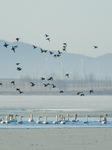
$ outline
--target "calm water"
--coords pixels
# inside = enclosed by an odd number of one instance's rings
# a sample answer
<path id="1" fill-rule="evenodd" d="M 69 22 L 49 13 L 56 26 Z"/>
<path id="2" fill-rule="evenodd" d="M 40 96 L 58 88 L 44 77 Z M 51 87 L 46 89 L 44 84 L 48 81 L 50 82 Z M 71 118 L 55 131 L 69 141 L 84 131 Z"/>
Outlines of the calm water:
<path id="1" fill-rule="evenodd" d="M 21 96 L 0 96 L 0 113 L 6 112 L 11 113 L 26 111 L 47 111 L 47 110 L 51 111 L 55 110 L 56 111 L 94 111 L 112 110 L 112 97 L 110 96 L 87 96 L 83 97 L 77 96 L 25 96 L 19 95 Z M 23 120 L 23 124 L 18 124 L 13 122 L 8 124 L 0 124 L 0 128 L 64 128 L 68 127 L 72 128 L 77 127 L 112 127 L 112 118 L 109 118 L 108 116 L 108 121 L 105 125 L 101 123 L 97 122 L 97 121 L 99 118 L 90 117 L 89 120 L 89 124 L 83 124 L 83 120 L 84 121 L 87 119 L 82 117 L 78 117 L 79 121 L 80 122 L 74 123 L 70 121 L 63 125 L 57 124 L 53 124 L 53 121 L 57 119 L 56 118 L 50 117 L 48 119 L 49 123 L 48 125 L 40 124 L 36 124 L 37 118 L 34 118 L 35 121 L 33 123 L 29 123 L 28 120 L 29 119 L 28 117 L 24 117 Z M 74 117 L 70 117 L 70 120 L 74 119 L 72 118 Z M 44 119 L 46 118 L 42 118 L 42 121 L 46 120 Z"/>
<path id="2" fill-rule="evenodd" d="M 85 111 L 106 110 L 112 110 L 112 96 L 87 96 L 83 97 L 79 96 L 0 96 L 0 109 L 27 109 L 48 110 L 74 110 Z"/>

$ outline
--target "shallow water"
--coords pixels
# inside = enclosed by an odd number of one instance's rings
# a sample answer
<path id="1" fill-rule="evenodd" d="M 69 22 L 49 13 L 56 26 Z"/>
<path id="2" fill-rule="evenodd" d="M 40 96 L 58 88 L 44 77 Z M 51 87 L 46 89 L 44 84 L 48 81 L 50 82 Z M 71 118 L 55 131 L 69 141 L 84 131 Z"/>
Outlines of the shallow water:
<path id="1" fill-rule="evenodd" d="M 83 97 L 77 96 L 25 96 L 19 95 L 21 96 L 0 96 L 0 114 L 5 113 L 10 114 L 10 113 L 29 112 L 33 112 L 31 113 L 38 111 L 42 112 L 42 111 L 46 112 L 47 111 L 55 111 L 59 112 L 74 111 L 97 111 L 112 110 L 112 97 L 110 96 L 87 96 Z M 99 122 L 96 121 L 100 119 L 99 118 L 91 117 L 89 119 L 89 123 L 87 124 L 83 124 L 83 120 L 84 121 L 87 119 L 83 117 L 79 117 L 79 122 L 71 122 L 71 120 L 74 118 L 70 116 L 70 122 L 66 122 L 66 124 L 62 124 L 58 123 L 59 124 L 53 124 L 53 121 L 57 119 L 53 117 L 48 117 L 48 121 L 50 123 L 45 125 L 42 123 L 40 124 L 36 124 L 37 118 L 33 117 L 35 121 L 31 123 L 29 122 L 28 121 L 28 117 L 24 117 L 23 120 L 23 124 L 17 124 L 17 122 L 11 122 L 8 124 L 1 124 L 0 122 L 0 128 L 70 128 L 89 127 L 112 127 L 112 118 L 109 118 L 108 116 L 108 121 L 105 125 Z M 42 122 L 46 119 L 45 118 L 41 118 Z M 17 118 L 18 120 L 20 119 L 18 118 Z"/>

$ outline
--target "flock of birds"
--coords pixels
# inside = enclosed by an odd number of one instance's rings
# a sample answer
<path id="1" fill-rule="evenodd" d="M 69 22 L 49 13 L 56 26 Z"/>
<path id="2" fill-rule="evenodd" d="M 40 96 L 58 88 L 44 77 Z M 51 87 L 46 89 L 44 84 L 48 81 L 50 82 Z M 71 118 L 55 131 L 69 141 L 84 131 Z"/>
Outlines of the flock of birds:
<path id="1" fill-rule="evenodd" d="M 67 116 L 67 121 L 64 116 L 63 118 L 63 115 L 59 115 L 59 118 L 58 116 L 54 116 L 56 117 L 56 120 L 51 123 L 56 124 L 66 124 L 66 122 L 78 122 L 79 120 L 77 118 L 77 113 L 74 114 L 74 119 L 70 121 L 69 119 L 70 115 L 68 113 Z M 20 120 L 18 122 L 16 117 L 19 115 L 16 114 L 13 119 L 13 114 L 10 114 L 5 117 L 7 118 L 2 117 L 1 119 L 0 117 L 0 121 L 2 124 L 5 123 L 17 122 L 19 124 L 23 124 L 23 119 L 22 121 L 23 116 L 20 116 Z M 37 119 L 36 123 L 41 124 L 49 124 L 49 122 L 47 120 L 47 116 L 45 116 L 45 121 L 42 121 L 39 119 L 43 117 L 39 116 L 38 117 L 38 121 Z M 102 122 L 100 123 L 105 124 L 107 123 L 107 118 L 106 117 L 108 116 L 106 113 L 101 121 L 102 116 L 99 116 L 99 118 L 98 122 Z M 32 114 L 28 115 L 31 117 L 28 119 L 28 122 L 34 122 L 33 115 Z M 83 121 L 84 125 L 85 123 L 89 123 L 88 118 L 89 117 L 91 116 L 87 115 L 86 116 L 86 121 Z"/>
<path id="2" fill-rule="evenodd" d="M 49 51 L 50 55 L 54 54 L 54 57 L 56 58 L 61 56 L 62 52 L 58 50 L 58 54 L 56 54 L 55 55 L 52 51 Z M 44 87 L 46 87 L 50 85 L 53 87 L 51 88 L 56 88 L 56 84 L 55 86 L 52 82 L 52 84 L 48 83 L 43 83 Z M 18 62 L 16 63 L 17 67 L 17 71 L 21 71 L 22 69 L 22 67 L 18 66 L 21 64 Z M 66 53 L 67 43 L 63 43 L 63 51 L 65 51 Z M 12 46 L 12 49 L 11 49 L 14 53 L 17 47 L 18 49 L 18 45 Z M 50 42 L 50 36 L 47 34 L 45 34 L 46 40 Z M 19 89 L 21 88 L 16 88 L 16 89 L 19 93 L 20 94 L 25 93 Z M 78 92 L 77 95 L 84 96 L 85 96 L 84 92 Z M 49 50 L 44 50 L 41 48 L 40 49 L 42 54 L 44 52 L 45 53 Z M 50 81 L 53 81 L 53 77 L 50 77 L 46 80 Z M 34 87 L 35 85 L 35 83 L 31 82 L 30 81 L 31 87 Z M 4 47 L 6 48 L 10 45 L 9 44 L 8 45 L 5 41 Z M 68 73 L 64 75 L 66 76 L 65 77 L 69 78 L 69 73 Z M 93 90 L 90 90 L 89 92 L 90 94 L 94 93 Z M 18 42 L 19 42 L 20 38 L 18 38 L 14 39 Z M 15 85 L 15 81 L 11 81 L 11 84 Z M 38 46 L 32 45 L 35 50 L 37 47 Z M 41 77 L 41 80 L 43 81 L 46 79 L 43 77 Z M 64 91 L 62 90 L 60 90 L 59 93 L 64 93 Z M 95 49 L 99 47 L 95 46 L 94 46 Z M 0 82 L 1 87 L 2 85 L 2 83 Z"/>

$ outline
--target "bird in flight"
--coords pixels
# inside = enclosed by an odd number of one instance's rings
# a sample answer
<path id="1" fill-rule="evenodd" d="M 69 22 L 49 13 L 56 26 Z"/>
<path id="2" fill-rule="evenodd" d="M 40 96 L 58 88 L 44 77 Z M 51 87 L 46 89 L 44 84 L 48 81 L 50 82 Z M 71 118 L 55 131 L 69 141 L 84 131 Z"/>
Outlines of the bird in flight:
<path id="1" fill-rule="evenodd" d="M 51 51 L 49 51 L 50 55 L 55 54 Z"/>
<path id="2" fill-rule="evenodd" d="M 35 50 L 37 47 L 38 46 L 32 45 Z"/>
<path id="3" fill-rule="evenodd" d="M 46 80 L 53 80 L 53 77 L 51 77 Z"/>
<path id="4" fill-rule="evenodd" d="M 16 38 L 17 43 L 20 39 L 21 38 Z"/>
<path id="5" fill-rule="evenodd" d="M 90 90 L 89 92 L 90 94 L 95 92 L 92 91 L 94 90 Z"/>
<path id="6" fill-rule="evenodd" d="M 60 91 L 58 92 L 60 93 L 64 93 L 64 91 L 62 90 Z"/>
<path id="7" fill-rule="evenodd" d="M 17 67 L 17 70 L 20 71 L 23 69 L 21 67 Z"/>
<path id="8" fill-rule="evenodd" d="M 0 83 L 1 86 L 3 84 L 1 83 Z"/>
<path id="9" fill-rule="evenodd" d="M 11 51 L 12 49 L 14 53 L 15 51 L 15 47 L 13 45 Z"/>
<path id="10" fill-rule="evenodd" d="M 82 92 L 78 92 L 77 95 L 84 93 Z"/>
<path id="11" fill-rule="evenodd" d="M 46 87 L 51 84 L 48 84 L 50 83 L 44 84 L 46 83 L 43 83 L 45 88 Z"/>
<path id="12" fill-rule="evenodd" d="M 9 45 L 10 44 L 5 43 L 4 46 L 5 47 L 7 48 Z"/>
<path id="13" fill-rule="evenodd" d="M 15 85 L 15 81 L 11 81 L 11 84 Z"/>
<path id="14" fill-rule="evenodd" d="M 65 75 L 65 76 L 69 78 L 69 73 Z"/>
<path id="15" fill-rule="evenodd" d="M 45 40 L 48 40 L 50 43 L 50 38 L 49 37 Z"/>
<path id="16" fill-rule="evenodd" d="M 45 78 L 43 77 L 41 77 L 41 80 L 45 80 Z"/>
<path id="17" fill-rule="evenodd" d="M 62 52 L 61 53 L 58 49 L 58 54 L 61 54 Z"/>
<path id="18" fill-rule="evenodd" d="M 47 34 L 45 34 L 45 37 L 49 37 L 49 35 Z"/>
<path id="19" fill-rule="evenodd" d="M 94 46 L 95 49 L 99 47 L 95 46 Z"/>
<path id="20" fill-rule="evenodd" d="M 32 87 L 36 85 L 32 82 L 30 82 Z"/>
<path id="21" fill-rule="evenodd" d="M 55 88 L 56 87 L 53 83 L 52 86 L 52 88 Z"/>
<path id="22" fill-rule="evenodd" d="M 21 63 L 16 63 L 16 65 L 19 65 Z"/>

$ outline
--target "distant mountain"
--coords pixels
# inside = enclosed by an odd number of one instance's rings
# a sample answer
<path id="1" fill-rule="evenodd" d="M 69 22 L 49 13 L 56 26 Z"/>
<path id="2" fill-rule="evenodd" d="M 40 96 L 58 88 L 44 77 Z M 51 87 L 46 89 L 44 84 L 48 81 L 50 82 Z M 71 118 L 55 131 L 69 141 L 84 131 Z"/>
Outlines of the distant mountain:
<path id="1" fill-rule="evenodd" d="M 32 45 L 21 42 L 15 42 L 11 43 L 6 41 L 0 40 L 0 78 L 18 78 L 25 77 L 36 78 L 54 76 L 52 77 L 62 79 L 64 78 L 66 73 L 69 73 L 71 78 L 81 77 L 85 77 L 85 75 L 89 75 L 92 74 L 96 78 L 103 78 L 106 76 L 111 76 L 112 74 L 111 63 L 112 65 L 112 54 L 106 54 L 96 58 L 84 56 L 84 55 L 75 54 L 64 52 L 62 52 L 61 56 L 56 58 L 54 56 L 54 54 L 59 54 L 58 53 L 58 51 L 56 51 L 52 50 L 53 54 L 51 56 L 49 52 L 49 51 L 41 53 L 40 47 L 36 46 L 38 47 L 35 50 Z M 20 65 L 19 65 L 22 69 L 21 71 L 17 71 L 17 67 L 16 63 L 20 61 Z M 16 46 L 17 44 L 18 46 L 15 50 L 13 53 L 12 46 Z M 8 48 L 4 47 L 5 42 L 9 44 Z"/>

